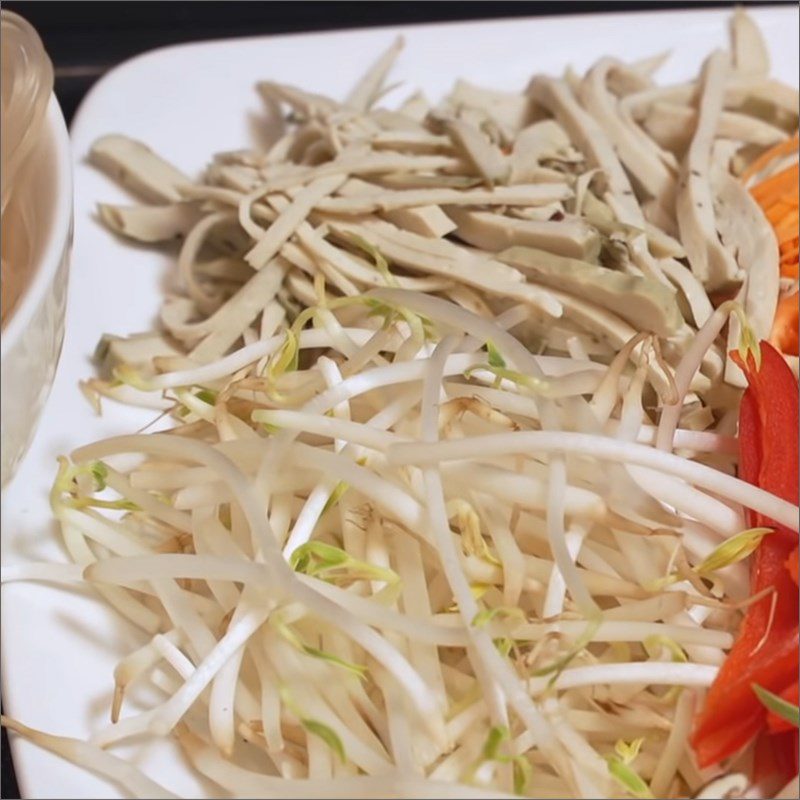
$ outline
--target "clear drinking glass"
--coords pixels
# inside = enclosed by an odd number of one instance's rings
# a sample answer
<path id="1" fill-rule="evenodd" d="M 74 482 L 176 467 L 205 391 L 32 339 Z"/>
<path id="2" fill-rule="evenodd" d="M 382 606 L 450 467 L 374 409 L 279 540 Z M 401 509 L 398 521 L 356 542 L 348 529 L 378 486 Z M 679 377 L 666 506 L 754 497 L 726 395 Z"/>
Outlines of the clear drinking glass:
<path id="1" fill-rule="evenodd" d="M 2 334 L 0 338 L 0 488 L 7 485 L 28 448 L 53 382 L 63 342 L 69 259 L 71 251 L 73 202 L 72 183 L 72 157 L 68 130 L 53 90 L 53 69 L 37 33 L 25 20 L 4 10 L 0 12 L 2 67 L 2 205 L 1 211 L 2 235 Z"/>
<path id="2" fill-rule="evenodd" d="M 26 180 L 26 172 L 30 169 L 31 157 L 42 135 L 47 107 L 53 88 L 53 68 L 38 35 L 31 25 L 15 13 L 2 10 L 0 14 L 1 91 L 2 135 L 0 139 L 0 180 L 1 188 L 0 221 L 2 225 L 2 269 L 1 273 L 2 319 L 5 323 L 31 276 L 33 255 L 32 236 L 34 211 L 26 193 L 20 191 Z"/>

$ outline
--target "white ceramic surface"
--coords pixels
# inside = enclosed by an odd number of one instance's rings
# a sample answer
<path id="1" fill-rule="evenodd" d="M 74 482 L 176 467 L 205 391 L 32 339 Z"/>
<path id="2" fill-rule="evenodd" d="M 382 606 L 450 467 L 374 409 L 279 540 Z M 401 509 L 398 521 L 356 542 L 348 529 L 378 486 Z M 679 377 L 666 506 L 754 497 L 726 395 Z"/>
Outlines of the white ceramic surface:
<path id="1" fill-rule="evenodd" d="M 72 244 L 73 197 L 72 162 L 69 137 L 56 97 L 52 94 L 47 109 L 42 137 L 33 155 L 30 175 L 24 188 L 36 208 L 34 266 L 32 279 L 20 298 L 0 337 L 1 366 L 0 436 L 1 444 L 0 485 L 6 486 L 30 442 L 53 381 L 63 341 L 69 258 Z"/>
<path id="2" fill-rule="evenodd" d="M 581 70 L 606 53 L 633 60 L 670 48 L 673 54 L 658 79 L 671 82 L 694 75 L 711 49 L 726 44 L 729 11 L 706 10 L 485 22 L 234 40 L 169 48 L 141 56 L 112 71 L 90 93 L 72 126 L 76 187 L 76 235 L 64 350 L 50 399 L 30 452 L 3 500 L 3 563 L 26 559 L 63 558 L 46 504 L 46 493 L 54 475 L 55 457 L 86 441 L 136 429 L 155 415 L 106 403 L 103 418 L 96 418 L 77 389 L 77 381 L 91 373 L 90 356 L 101 332 L 125 334 L 147 329 L 154 321 L 171 258 L 156 251 L 127 246 L 98 226 L 93 217 L 97 201 L 130 202 L 124 192 L 84 162 L 90 143 L 101 134 L 120 131 L 143 140 L 190 174 L 199 172 L 214 151 L 244 147 L 263 131 L 263 110 L 253 86 L 257 79 L 272 79 L 340 97 L 397 33 L 405 34 L 407 45 L 391 78 L 405 82 L 391 98 L 400 98 L 421 86 L 432 99 L 441 96 L 458 76 L 497 88 L 521 89 L 535 71 L 557 74 L 569 63 Z M 39 585 L 11 584 L 2 588 L 2 676 L 5 710 L 30 725 L 81 737 L 107 721 L 115 659 L 141 640 L 87 594 Z M 119 797 L 112 786 L 24 742 L 15 742 L 16 763 L 24 797 Z M 753 13 L 765 32 L 775 59 L 773 74 L 796 84 L 798 69 L 797 8 L 756 8 Z M 208 790 L 190 774 L 169 742 L 123 748 L 172 791 L 196 798 Z"/>

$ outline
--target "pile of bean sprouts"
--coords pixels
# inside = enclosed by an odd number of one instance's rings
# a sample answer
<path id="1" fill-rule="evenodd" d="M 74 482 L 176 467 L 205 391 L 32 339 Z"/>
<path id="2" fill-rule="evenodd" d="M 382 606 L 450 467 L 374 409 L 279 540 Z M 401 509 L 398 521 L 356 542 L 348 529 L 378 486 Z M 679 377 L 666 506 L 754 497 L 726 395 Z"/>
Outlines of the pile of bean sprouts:
<path id="1" fill-rule="evenodd" d="M 694 713 L 722 663 L 750 597 L 745 557 L 761 534 L 745 530 L 744 506 L 798 530 L 798 507 L 736 478 L 739 373 L 726 355 L 729 346 L 753 350 L 769 330 L 779 289 L 776 246 L 764 216 L 735 177 L 764 147 L 788 137 L 797 126 L 797 92 L 769 78 L 766 49 L 749 17 L 735 13 L 731 51 L 711 54 L 696 82 L 659 88 L 651 78 L 661 59 L 632 64 L 604 58 L 584 75 L 536 76 L 523 94 L 500 93 L 461 82 L 435 107 L 418 92 L 392 112 L 376 106 L 402 42 L 395 43 L 342 102 L 272 82 L 259 87 L 271 109 L 289 107 L 284 133 L 269 151 L 221 153 L 198 181 L 185 176 L 140 143 L 115 135 L 99 140 L 91 155 L 147 203 L 99 208 L 102 220 L 121 235 L 154 244 L 179 239 L 177 267 L 186 292 L 166 298 L 159 331 L 128 337 L 104 336 L 96 354 L 103 373 L 82 386 L 97 408 L 106 398 L 154 408 L 173 423 L 166 430 L 125 435 L 81 447 L 63 461 L 50 498 L 72 564 L 25 564 L 4 569 L 4 580 L 84 581 L 141 632 L 141 646 L 116 666 L 109 724 L 85 743 L 5 724 L 143 798 L 174 795 L 114 753 L 114 746 L 135 736 L 176 737 L 193 768 L 235 797 L 717 797 L 746 790 L 747 752 L 724 769 L 698 770 L 688 743 Z M 126 712 L 126 696 L 145 683 L 162 698 L 143 713 Z"/>

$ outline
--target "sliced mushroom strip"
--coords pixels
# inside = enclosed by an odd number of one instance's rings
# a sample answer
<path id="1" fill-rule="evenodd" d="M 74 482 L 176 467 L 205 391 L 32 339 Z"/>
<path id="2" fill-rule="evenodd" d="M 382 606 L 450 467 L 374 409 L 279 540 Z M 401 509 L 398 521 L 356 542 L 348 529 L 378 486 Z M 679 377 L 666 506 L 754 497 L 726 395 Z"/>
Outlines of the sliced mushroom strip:
<path id="1" fill-rule="evenodd" d="M 541 173 L 543 163 L 561 162 L 580 165 L 584 160 L 583 155 L 573 147 L 568 136 L 562 127 L 555 120 L 547 119 L 535 123 L 522 130 L 514 140 L 511 153 L 511 184 L 534 182 Z"/>
<path id="2" fill-rule="evenodd" d="M 300 115 L 305 119 L 324 118 L 343 108 L 339 103 L 325 96 L 305 91 L 295 87 L 269 81 L 257 83 L 257 89 L 265 100 L 272 103 L 276 102 L 288 104 L 296 114 Z"/>
<path id="3" fill-rule="evenodd" d="M 359 112 L 367 112 L 379 98 L 388 74 L 404 46 L 404 41 L 403 37 L 397 37 L 390 46 L 366 72 L 346 98 L 345 105 Z"/>
<path id="4" fill-rule="evenodd" d="M 323 198 L 335 191 L 346 179 L 344 175 L 336 174 L 317 179 L 295 197 L 291 204 L 270 226 L 252 249 L 244 257 L 254 268 L 259 269 L 267 263 L 279 251 L 280 247 L 294 232 L 300 223 L 304 221 L 314 206 Z"/>
<path id="5" fill-rule="evenodd" d="M 621 99 L 619 105 L 620 113 L 628 119 L 640 123 L 645 119 L 652 105 L 658 102 L 664 102 L 679 105 L 690 105 L 698 92 L 694 83 L 684 83 L 670 86 L 656 86 L 627 96 Z"/>
<path id="6" fill-rule="evenodd" d="M 333 137 L 330 126 L 324 122 L 314 120 L 303 125 L 297 131 L 292 145 L 287 152 L 287 158 L 293 163 L 312 166 L 328 162 L 341 151 L 341 143 Z"/>
<path id="7" fill-rule="evenodd" d="M 746 273 L 746 296 L 750 299 L 744 303 L 748 321 L 758 339 L 768 339 L 773 319 L 779 286 L 779 252 L 774 230 L 758 204 L 740 182 L 733 178 L 728 173 L 720 171 L 712 176 L 719 233 L 722 241 L 736 256 L 737 260 Z"/>
<path id="8" fill-rule="evenodd" d="M 726 88 L 725 107 L 753 114 L 786 128 L 789 132 L 796 129 L 798 120 L 798 89 L 776 80 L 767 78 L 737 77 L 729 81 Z"/>
<path id="9" fill-rule="evenodd" d="M 636 60 L 628 64 L 621 64 L 619 68 L 609 75 L 608 87 L 613 93 L 621 98 L 653 87 L 652 77 L 669 59 L 671 52 L 667 50 L 662 52 Z"/>
<path id="10" fill-rule="evenodd" d="M 638 137 L 625 123 L 617 108 L 618 102 L 607 87 L 609 74 L 621 66 L 618 61 L 606 58 L 598 62 L 587 74 L 580 87 L 579 97 L 582 104 L 602 127 L 605 133 L 611 141 L 620 160 L 644 190 L 666 208 L 671 205 L 676 181 L 676 173 L 669 169 L 659 157 L 652 142 L 645 137 Z"/>
<path id="11" fill-rule="evenodd" d="M 758 116 L 779 113 L 787 122 L 794 118 L 796 128 L 798 113 L 798 90 L 781 82 L 769 78 L 733 75 L 726 82 L 724 89 L 723 109 L 748 113 L 761 110 Z M 696 83 L 690 82 L 663 87 L 655 87 L 628 96 L 620 100 L 620 109 L 622 114 L 640 122 L 645 118 L 651 105 L 657 102 L 662 102 L 693 107 L 697 105 L 699 87 Z"/>
<path id="12" fill-rule="evenodd" d="M 246 193 L 251 191 L 263 183 L 263 174 L 264 168 L 255 168 L 241 165 L 225 164 L 212 164 L 206 171 L 206 182 Z M 289 170 L 280 170 L 284 174 L 302 174 L 308 172 L 308 167 L 293 164 Z M 274 174 L 275 170 L 269 171 Z"/>
<path id="13" fill-rule="evenodd" d="M 584 331 L 605 345 L 610 345 L 611 351 L 615 353 L 622 349 L 637 334 L 638 330 L 614 313 L 595 303 L 558 289 L 551 289 L 552 296 L 561 304 L 563 310 L 559 325 L 565 322 L 573 324 L 578 330 Z M 667 396 L 671 386 L 670 379 L 656 360 L 650 358 L 647 369 L 648 378 L 656 390 L 663 396 Z M 631 349 L 630 360 L 634 365 L 638 364 L 642 354 L 642 347 L 641 343 Z M 694 391 L 708 386 L 708 381 L 703 375 L 697 375 L 691 387 Z M 601 349 L 592 348 L 593 352 L 602 353 Z M 550 327 L 546 329 L 549 336 Z"/>
<path id="14" fill-rule="evenodd" d="M 376 124 L 381 131 L 418 133 L 422 134 L 427 133 L 426 129 L 416 117 L 416 112 L 413 116 L 400 111 L 392 111 L 382 108 L 378 108 L 369 112 L 369 119 Z M 426 109 L 421 118 L 423 119 L 427 113 L 428 109 L 426 105 Z"/>
<path id="15" fill-rule="evenodd" d="M 742 273 L 732 256 L 721 243 L 717 234 L 710 174 L 712 146 L 722 108 L 724 86 L 729 70 L 728 55 L 718 50 L 705 62 L 702 79 L 702 92 L 697 124 L 692 141 L 682 166 L 676 204 L 677 218 L 682 240 L 692 269 L 708 290 L 715 290 L 742 279 Z"/>
<path id="16" fill-rule="evenodd" d="M 431 105 L 424 93 L 418 90 L 408 97 L 399 107 L 397 114 L 421 124 L 431 109 Z"/>
<path id="17" fill-rule="evenodd" d="M 316 257 L 313 253 L 294 243 L 288 242 L 281 249 L 281 256 L 294 266 L 313 279 L 320 273 L 324 276 L 327 281 L 345 297 L 355 297 L 362 291 L 336 267 L 324 259 Z M 299 231 L 296 238 L 300 241 Z"/>
<path id="18" fill-rule="evenodd" d="M 617 199 L 623 215 L 620 221 L 643 228 L 644 220 L 629 180 L 610 141 L 604 131 L 591 115 L 580 106 L 567 85 L 562 81 L 544 77 L 536 77 L 531 82 L 529 91 L 534 100 L 551 112 L 567 132 L 571 140 L 587 157 L 590 167 L 600 167 L 607 179 L 609 192 Z"/>
<path id="19" fill-rule="evenodd" d="M 737 72 L 742 75 L 748 75 L 765 76 L 769 73 L 770 63 L 768 50 L 762 34 L 750 16 L 741 8 L 737 8 L 734 12 L 731 22 L 731 30 L 733 65 Z"/>
<path id="20" fill-rule="evenodd" d="M 183 238 L 201 218 L 202 212 L 196 203 L 185 202 L 166 205 L 149 206 L 122 206 L 102 203 L 98 204 L 98 214 L 107 227 L 125 237 L 144 243 L 158 243 Z"/>
<path id="21" fill-rule="evenodd" d="M 531 100 L 522 93 L 506 92 L 477 86 L 460 78 L 446 99 L 449 104 L 455 107 L 464 106 L 480 110 L 493 120 L 503 134 L 504 138 L 512 140 L 527 123 L 531 115 Z"/>
<path id="22" fill-rule="evenodd" d="M 195 263 L 193 268 L 196 275 L 205 279 L 225 281 L 241 285 L 252 277 L 254 271 L 240 258 L 223 256 Z"/>
<path id="23" fill-rule="evenodd" d="M 317 229 L 307 222 L 303 222 L 297 227 L 296 234 L 297 241 L 317 263 L 324 273 L 326 264 L 334 269 L 345 279 L 368 286 L 386 286 L 386 279 L 367 261 L 353 254 L 332 245 L 324 237 L 328 232 L 328 226 L 324 225 Z M 450 285 L 450 280 L 433 277 L 413 277 L 400 275 L 394 277 L 398 287 L 416 291 L 429 292 L 441 291 Z M 278 195 L 270 198 L 271 205 L 279 211 L 283 211 L 289 206 L 289 201 Z M 286 256 L 289 261 L 296 264 L 298 253 L 293 251 L 298 250 L 290 243 L 282 247 L 282 252 L 292 249 Z M 352 245 L 352 237 L 347 242 Z"/>
<path id="24" fill-rule="evenodd" d="M 449 154 L 453 151 L 452 143 L 449 137 L 433 134 L 421 129 L 407 130 L 398 130 L 394 130 L 380 132 L 371 139 L 371 147 L 378 151 L 388 150 L 421 154 Z"/>
<path id="25" fill-rule="evenodd" d="M 256 273 L 229 301 L 207 319 L 208 334 L 190 353 L 191 358 L 200 363 L 208 362 L 223 355 L 243 334 L 267 305 L 276 295 L 282 284 L 288 268 L 288 262 L 278 256 Z"/>
<path id="26" fill-rule="evenodd" d="M 648 133 L 660 146 L 678 154 L 683 154 L 690 142 L 697 123 L 697 111 L 693 107 L 665 102 L 657 102 L 651 105 L 643 124 Z M 785 131 L 756 117 L 732 111 L 723 111 L 720 116 L 717 132 L 717 136 L 766 147 L 786 139 L 788 135 Z"/>
<path id="27" fill-rule="evenodd" d="M 316 203 L 316 210 L 338 214 L 366 214 L 376 211 L 383 211 L 425 205 L 465 205 L 530 206 L 544 205 L 570 198 L 574 194 L 567 184 L 548 183 L 510 186 L 499 186 L 489 190 L 472 190 L 424 189 L 390 192 L 381 192 L 334 198 L 326 198 Z"/>
<path id="28" fill-rule="evenodd" d="M 463 171 L 466 166 L 462 160 L 453 157 L 436 155 L 413 155 L 390 152 L 360 152 L 344 151 L 334 159 L 316 167 L 302 167 L 294 164 L 290 170 L 265 169 L 260 172 L 264 180 L 257 186 L 252 189 L 254 200 L 275 192 L 298 191 L 306 184 L 314 180 L 333 175 L 362 176 L 376 176 L 392 173 L 428 173 L 440 170 Z M 463 183 L 470 180 L 458 174 L 458 180 Z"/>
<path id="29" fill-rule="evenodd" d="M 324 238 L 319 230 L 315 230 L 309 226 L 303 226 L 298 231 L 298 239 L 305 249 L 319 262 L 328 262 L 344 276 L 366 287 L 386 287 L 387 280 L 370 264 L 360 257 L 333 245 Z M 435 276 L 423 277 L 416 277 L 404 275 L 396 275 L 394 280 L 398 287 L 414 291 L 429 292 L 445 291 L 453 284 L 452 280 Z"/>
<path id="30" fill-rule="evenodd" d="M 517 219 L 485 211 L 476 211 L 454 207 L 445 207 L 446 214 L 457 223 L 456 235 L 464 242 L 487 251 L 497 252 L 516 245 L 538 248 L 560 255 L 591 261 L 595 261 L 600 251 L 600 237 L 596 229 L 580 218 L 563 219 L 559 221 L 522 219 Z"/>
<path id="31" fill-rule="evenodd" d="M 127 364 L 142 368 L 150 368 L 153 359 L 159 357 L 177 357 L 183 355 L 176 342 L 161 332 L 154 331 L 150 332 L 131 334 L 124 337 L 114 335 L 104 334 L 98 343 L 93 358 L 100 366 L 104 374 L 109 376 L 113 374 L 114 368 L 122 364 Z"/>
<path id="32" fill-rule="evenodd" d="M 387 259 L 407 269 L 449 278 L 482 290 L 490 294 L 508 297 L 533 305 L 551 316 L 558 317 L 561 313 L 561 306 L 547 290 L 526 283 L 523 275 L 515 269 L 488 257 L 484 254 L 459 247 L 445 240 L 433 240 L 397 229 L 388 223 L 369 220 L 360 225 L 342 222 L 329 222 L 332 234 L 346 241 L 355 235 L 375 246 Z"/>
<path id="33" fill-rule="evenodd" d="M 185 296 L 172 294 L 168 294 L 159 312 L 160 321 L 169 333 L 176 339 L 186 344 L 191 344 L 196 342 L 211 331 L 208 321 L 208 317 L 198 318 L 198 310 L 192 300 Z"/>
<path id="34" fill-rule="evenodd" d="M 720 238 L 725 246 L 733 253 L 745 273 L 744 281 L 737 298 L 743 305 L 748 322 L 758 340 L 769 339 L 777 304 L 780 286 L 779 251 L 774 231 L 762 210 L 742 184 L 728 173 L 718 170 L 712 176 L 715 199 L 715 210 Z M 729 357 L 724 378 L 735 385 L 743 387 L 747 384 L 743 374 Z M 730 319 L 728 335 L 728 350 L 738 348 L 741 331 L 738 318 Z"/>
<path id="35" fill-rule="evenodd" d="M 660 261 L 661 269 L 674 285 L 679 288 L 686 300 L 691 312 L 694 324 L 699 329 L 706 322 L 713 312 L 713 307 L 702 285 L 691 271 L 685 266 L 674 258 L 666 258 Z"/>
<path id="36" fill-rule="evenodd" d="M 656 258 L 685 258 L 686 254 L 682 245 L 679 241 L 648 221 L 645 225 L 645 229 L 650 249 Z"/>
<path id="37" fill-rule="evenodd" d="M 565 82 L 543 77 L 532 79 L 529 89 L 531 96 L 553 114 L 569 134 L 573 142 L 586 154 L 589 166 L 601 169 L 609 185 L 604 198 L 620 222 L 644 230 L 645 220 L 628 177 L 604 131 L 586 111 L 580 106 Z M 668 281 L 649 252 L 644 235 L 629 238 L 631 265 L 649 277 L 668 285 Z"/>
<path id="38" fill-rule="evenodd" d="M 253 273 L 251 279 L 246 283 L 215 312 L 207 317 L 197 319 L 197 306 L 189 298 L 178 296 L 168 297 L 161 310 L 160 317 L 165 328 L 177 339 L 191 347 L 196 346 L 206 336 L 210 340 L 200 352 L 201 356 L 217 349 L 229 338 L 231 343 L 225 346 L 215 355 L 220 355 L 241 336 L 244 329 L 248 328 L 259 311 L 267 305 L 276 292 L 272 289 L 277 280 L 278 288 L 291 265 L 279 257 L 266 269 Z M 249 308 L 260 306 L 254 315 L 249 315 Z"/>
<path id="39" fill-rule="evenodd" d="M 406 208 L 400 208 L 390 211 L 383 212 L 381 216 L 396 226 L 414 233 L 431 238 L 442 238 L 453 232 L 456 228 L 456 224 L 446 215 L 438 205 L 428 205 Z"/>
<path id="40" fill-rule="evenodd" d="M 444 213 L 438 205 L 421 205 L 405 208 L 397 208 L 382 212 L 380 216 L 397 226 L 418 234 L 432 238 L 441 238 L 455 230 L 456 225 Z M 384 191 L 382 187 L 376 184 L 354 178 L 347 181 L 338 191 L 338 195 L 345 198 L 357 197 L 363 199 L 365 195 L 380 196 Z"/>
<path id="41" fill-rule="evenodd" d="M 491 142 L 482 131 L 473 125 L 459 119 L 451 119 L 444 122 L 444 129 L 449 135 L 457 149 L 465 156 L 490 187 L 508 182 L 510 175 L 510 164 L 507 158 L 496 145 Z"/>
<path id="42" fill-rule="evenodd" d="M 99 138 L 93 145 L 89 155 L 90 161 L 131 191 L 147 201 L 157 203 L 169 203 L 182 201 L 181 188 L 194 183 L 191 179 L 171 164 L 159 156 L 143 143 L 122 135 L 110 135 Z"/>
<path id="43" fill-rule="evenodd" d="M 188 233 L 180 248 L 177 265 L 179 274 L 189 296 L 201 312 L 208 314 L 214 313 L 224 299 L 223 290 L 219 287 L 208 288 L 208 285 L 200 281 L 194 273 L 194 268 L 200 253 L 209 242 L 209 238 L 214 230 L 229 229 L 236 225 L 236 215 L 230 211 L 222 211 L 203 216 Z"/>
<path id="44" fill-rule="evenodd" d="M 683 321 L 673 292 L 662 284 L 647 278 L 629 275 L 580 260 L 558 256 L 546 251 L 525 247 L 513 247 L 498 254 L 498 260 L 513 265 L 525 273 L 533 281 L 600 305 L 630 323 L 636 330 L 653 332 L 661 336 L 669 336 L 678 330 Z"/>
<path id="45" fill-rule="evenodd" d="M 530 207 L 509 207 L 505 209 L 506 215 L 518 219 L 536 220 L 543 221 L 562 218 L 565 214 L 564 204 L 560 203 L 552 203 L 544 206 Z M 448 209 L 455 208 L 448 205 Z"/>

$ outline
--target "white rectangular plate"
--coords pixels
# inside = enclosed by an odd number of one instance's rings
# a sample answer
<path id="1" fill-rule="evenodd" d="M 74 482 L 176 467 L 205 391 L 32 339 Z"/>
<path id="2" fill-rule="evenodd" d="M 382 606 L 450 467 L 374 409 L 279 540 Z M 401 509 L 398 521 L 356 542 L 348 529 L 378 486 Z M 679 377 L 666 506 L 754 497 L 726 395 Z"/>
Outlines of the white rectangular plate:
<path id="1" fill-rule="evenodd" d="M 715 47 L 727 45 L 729 10 L 635 13 L 480 22 L 230 40 L 166 48 L 133 59 L 107 74 L 87 96 L 72 127 L 75 167 L 75 243 L 63 354 L 49 402 L 30 452 L 3 497 L 2 558 L 4 565 L 31 559 L 64 559 L 46 499 L 55 471 L 57 455 L 104 436 L 134 431 L 155 415 L 106 403 L 103 417 L 96 417 L 78 390 L 78 380 L 91 375 L 90 357 L 102 332 L 125 334 L 149 329 L 155 321 L 171 259 L 153 250 L 128 246 L 101 228 L 94 218 L 97 201 L 130 202 L 130 198 L 84 161 L 92 141 L 103 134 L 120 132 L 142 140 L 189 174 L 197 174 L 216 151 L 242 148 L 251 144 L 264 114 L 253 84 L 262 78 L 289 83 L 341 98 L 369 63 L 401 32 L 407 43 L 391 79 L 405 82 L 394 97 L 404 96 L 419 86 L 433 99 L 440 97 L 459 76 L 489 87 L 520 91 L 534 72 L 560 73 L 569 64 L 582 71 L 603 54 L 633 60 L 671 49 L 672 55 L 657 77 L 660 83 L 694 77 L 704 57 Z M 142 640 L 88 594 L 40 585 L 9 584 L 2 589 L 2 683 L 5 711 L 31 726 L 80 738 L 108 721 L 115 661 Z M 23 798 L 119 797 L 118 789 L 25 742 L 14 742 L 15 761 Z M 788 7 L 752 9 L 770 45 L 774 75 L 796 85 L 798 70 L 798 11 Z M 207 796 L 210 789 L 193 777 L 170 741 L 125 749 L 159 782 L 183 796 Z"/>

